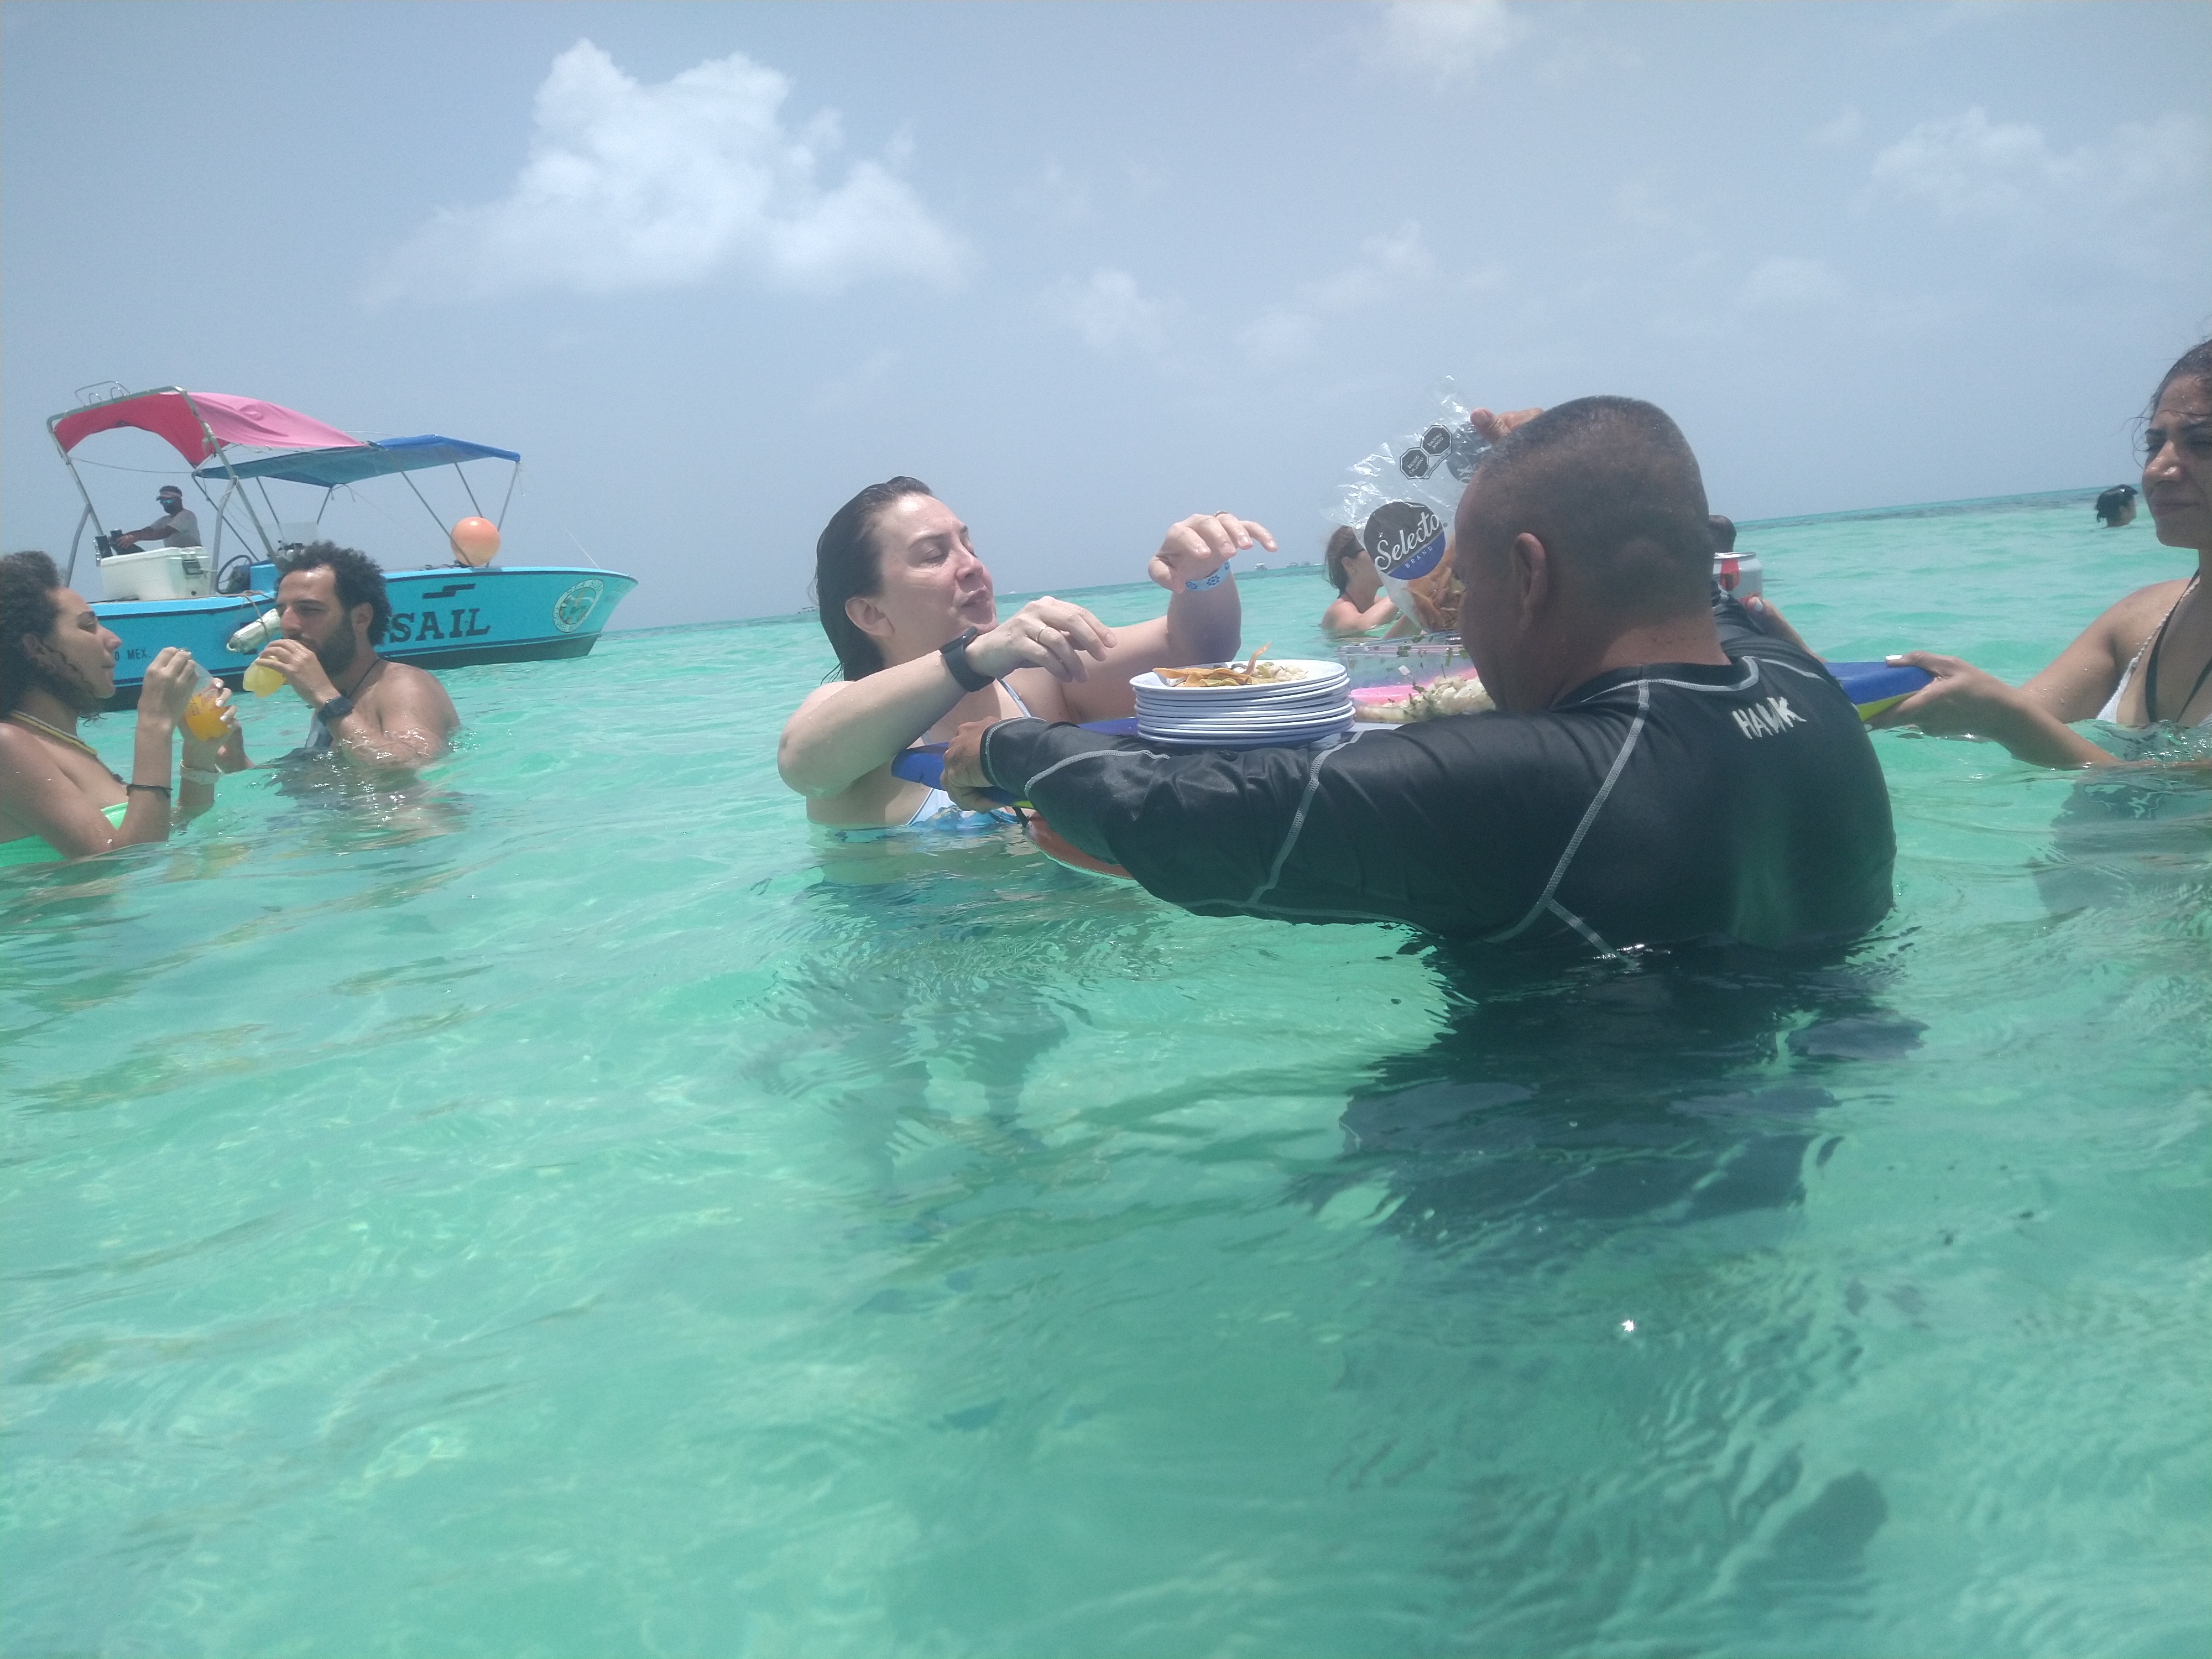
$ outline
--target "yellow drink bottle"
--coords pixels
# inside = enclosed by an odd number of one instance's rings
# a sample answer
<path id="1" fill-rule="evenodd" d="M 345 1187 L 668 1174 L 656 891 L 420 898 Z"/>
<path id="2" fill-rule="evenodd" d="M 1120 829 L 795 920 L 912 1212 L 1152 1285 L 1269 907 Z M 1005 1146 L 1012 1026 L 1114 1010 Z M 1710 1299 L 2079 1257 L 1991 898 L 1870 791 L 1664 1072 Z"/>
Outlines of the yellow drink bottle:
<path id="1" fill-rule="evenodd" d="M 270 696 L 286 684 L 284 678 L 277 670 L 257 659 L 246 669 L 243 677 L 244 688 L 257 697 Z"/>

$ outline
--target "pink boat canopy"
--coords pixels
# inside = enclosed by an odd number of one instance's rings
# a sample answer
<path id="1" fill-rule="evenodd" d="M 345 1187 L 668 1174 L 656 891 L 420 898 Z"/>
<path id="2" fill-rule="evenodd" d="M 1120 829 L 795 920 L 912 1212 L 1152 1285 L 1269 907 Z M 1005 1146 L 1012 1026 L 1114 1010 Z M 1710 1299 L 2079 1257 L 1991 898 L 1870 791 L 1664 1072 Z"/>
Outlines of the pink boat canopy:
<path id="1" fill-rule="evenodd" d="M 88 436 L 122 427 L 144 430 L 164 439 L 193 466 L 208 459 L 222 447 L 234 444 L 268 448 L 319 449 L 359 447 L 359 441 L 313 418 L 272 403 L 231 395 L 193 392 L 173 386 L 88 406 L 52 418 L 48 425 L 64 455 Z"/>

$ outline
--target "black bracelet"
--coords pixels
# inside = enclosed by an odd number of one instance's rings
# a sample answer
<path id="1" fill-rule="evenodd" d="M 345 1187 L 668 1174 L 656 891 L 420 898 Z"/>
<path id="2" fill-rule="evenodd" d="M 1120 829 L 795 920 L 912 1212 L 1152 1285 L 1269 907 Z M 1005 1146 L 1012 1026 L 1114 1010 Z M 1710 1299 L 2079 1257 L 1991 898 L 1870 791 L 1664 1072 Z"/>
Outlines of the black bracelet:
<path id="1" fill-rule="evenodd" d="M 170 786 L 144 784 L 133 781 L 126 784 L 126 793 L 132 792 L 155 793 L 167 797 L 172 793 Z"/>
<path id="2" fill-rule="evenodd" d="M 971 625 L 961 635 L 941 647 L 939 653 L 954 679 L 966 691 L 971 693 L 981 690 L 994 683 L 992 678 L 979 674 L 967 659 L 967 648 L 978 636 L 981 630 Z"/>

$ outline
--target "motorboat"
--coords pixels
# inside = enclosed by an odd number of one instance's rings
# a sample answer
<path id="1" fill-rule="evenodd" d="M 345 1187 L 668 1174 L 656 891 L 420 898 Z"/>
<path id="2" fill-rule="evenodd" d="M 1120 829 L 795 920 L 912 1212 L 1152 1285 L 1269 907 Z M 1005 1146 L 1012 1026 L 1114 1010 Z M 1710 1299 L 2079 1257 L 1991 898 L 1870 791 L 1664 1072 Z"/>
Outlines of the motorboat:
<path id="1" fill-rule="evenodd" d="M 380 654 L 428 669 L 587 655 L 636 578 L 593 565 L 490 563 L 521 468 L 518 452 L 432 434 L 368 441 L 267 401 L 171 386 L 98 398 L 50 418 L 47 427 L 84 502 L 64 579 L 72 585 L 88 528 L 107 597 L 91 608 L 120 639 L 112 708 L 136 706 L 146 664 L 166 646 L 185 647 L 202 666 L 234 687 L 275 627 L 272 606 L 285 556 L 314 539 L 336 493 L 373 480 L 397 477 L 428 514 L 450 562 L 385 572 L 392 615 Z M 206 544 L 125 550 L 101 523 L 74 453 L 87 440 L 123 428 L 154 434 L 182 455 L 214 516 Z M 410 474 L 451 466 L 475 514 L 450 529 Z M 468 465 L 508 467 L 497 514 L 483 514 Z M 321 492 L 307 498 L 286 517 L 270 486 Z"/>

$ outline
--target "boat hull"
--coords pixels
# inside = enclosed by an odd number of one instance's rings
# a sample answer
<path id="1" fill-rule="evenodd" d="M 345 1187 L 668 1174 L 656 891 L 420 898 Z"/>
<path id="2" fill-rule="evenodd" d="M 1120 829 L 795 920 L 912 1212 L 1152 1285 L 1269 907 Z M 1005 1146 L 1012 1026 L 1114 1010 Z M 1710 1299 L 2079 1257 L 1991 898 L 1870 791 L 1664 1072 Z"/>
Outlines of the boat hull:
<path id="1" fill-rule="evenodd" d="M 386 574 L 392 617 L 380 654 L 427 668 L 571 658 L 586 655 L 636 579 L 619 572 L 574 567 L 496 566 L 480 569 L 450 566 Z M 102 623 L 120 637 L 112 709 L 136 706 L 148 662 L 164 647 L 181 646 L 213 674 L 235 688 L 254 653 L 230 652 L 227 640 L 275 603 L 270 592 L 259 592 L 193 599 L 102 602 L 93 606 Z"/>

